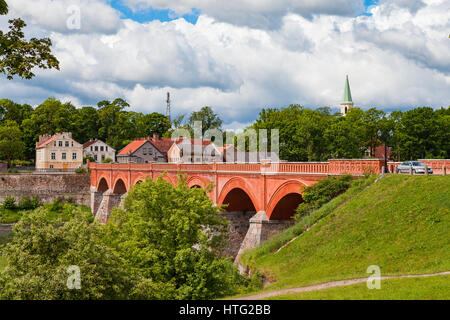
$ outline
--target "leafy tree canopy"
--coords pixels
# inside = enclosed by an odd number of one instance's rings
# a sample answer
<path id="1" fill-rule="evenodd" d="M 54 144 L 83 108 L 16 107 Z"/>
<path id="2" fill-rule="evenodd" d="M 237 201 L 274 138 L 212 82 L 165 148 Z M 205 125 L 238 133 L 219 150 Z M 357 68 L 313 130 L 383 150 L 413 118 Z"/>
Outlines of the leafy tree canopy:
<path id="1" fill-rule="evenodd" d="M 43 69 L 55 69 L 59 70 L 59 62 L 56 57 L 51 54 L 52 41 L 48 38 L 41 39 L 33 38 L 27 41 L 22 30 L 27 24 L 21 19 L 9 19 L 9 31 L 5 33 L 0 30 L 0 73 L 5 74 L 7 78 L 11 80 L 16 75 L 24 79 L 30 79 L 34 77 L 33 68 L 37 67 Z M 0 15 L 4 15 L 8 13 L 8 8 L 5 0 L 0 0 Z"/>
<path id="2" fill-rule="evenodd" d="M 126 198 L 124 208 L 115 208 L 108 223 L 108 239 L 126 260 L 135 277 L 140 279 L 132 291 L 131 297 L 141 299 L 207 299 L 233 294 L 241 278 L 230 260 L 220 257 L 224 243 L 226 220 L 219 216 L 220 208 L 214 206 L 203 189 L 187 187 L 184 177 L 179 177 L 177 187 L 159 177 L 156 181 L 148 180 L 133 187 Z"/>

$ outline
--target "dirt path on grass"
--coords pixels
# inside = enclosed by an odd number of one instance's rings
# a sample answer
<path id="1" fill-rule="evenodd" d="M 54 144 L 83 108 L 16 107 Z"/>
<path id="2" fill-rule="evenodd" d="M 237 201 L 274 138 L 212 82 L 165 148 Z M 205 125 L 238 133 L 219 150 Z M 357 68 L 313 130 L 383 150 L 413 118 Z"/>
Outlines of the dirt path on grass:
<path id="1" fill-rule="evenodd" d="M 360 278 L 356 279 L 351 279 L 336 281 L 327 282 L 308 286 L 286 289 L 274 291 L 248 296 L 236 298 L 235 300 L 258 300 L 275 296 L 291 294 L 305 292 L 316 291 L 336 287 L 342 287 L 360 283 L 366 282 L 368 278 Z M 393 279 L 410 278 L 429 277 L 433 276 L 446 275 L 450 275 L 450 270 L 445 272 L 435 273 L 431 274 L 413 275 L 386 276 L 382 276 L 381 280 Z"/>

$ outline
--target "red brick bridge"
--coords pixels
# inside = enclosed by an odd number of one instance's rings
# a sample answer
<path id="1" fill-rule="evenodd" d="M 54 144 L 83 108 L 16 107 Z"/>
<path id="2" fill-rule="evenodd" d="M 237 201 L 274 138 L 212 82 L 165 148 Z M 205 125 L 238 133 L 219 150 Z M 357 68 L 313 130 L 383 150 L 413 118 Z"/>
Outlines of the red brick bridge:
<path id="1" fill-rule="evenodd" d="M 210 182 L 214 183 L 214 188 L 208 195 L 213 202 L 218 205 L 228 205 L 224 214 L 231 223 L 230 237 L 233 249 L 229 252 L 236 257 L 237 251 L 254 246 L 292 223 L 291 219 L 297 207 L 302 201 L 302 192 L 304 187 L 312 185 L 329 176 L 348 174 L 360 176 L 366 173 L 380 173 L 384 160 L 374 159 L 363 160 L 330 160 L 326 162 L 282 163 L 236 163 L 186 164 L 155 163 L 141 164 L 106 164 L 88 163 L 91 170 L 91 208 L 93 213 L 101 222 L 106 223 L 111 209 L 120 204 L 123 197 L 133 186 L 149 177 L 154 180 L 159 176 L 164 174 L 163 178 L 171 183 L 176 184 L 179 171 L 187 176 L 187 184 L 191 187 L 203 187 Z"/>

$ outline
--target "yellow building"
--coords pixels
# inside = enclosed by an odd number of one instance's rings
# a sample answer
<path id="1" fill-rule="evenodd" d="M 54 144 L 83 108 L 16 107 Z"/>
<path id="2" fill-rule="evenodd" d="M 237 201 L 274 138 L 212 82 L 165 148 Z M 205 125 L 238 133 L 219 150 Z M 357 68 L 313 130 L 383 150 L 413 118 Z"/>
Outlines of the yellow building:
<path id="1" fill-rule="evenodd" d="M 52 136 L 48 135 L 41 135 L 38 142 L 36 142 L 36 169 L 42 169 L 73 170 L 81 167 L 83 163 L 83 146 L 72 138 L 72 134 L 69 132 L 64 132 L 58 133 Z"/>

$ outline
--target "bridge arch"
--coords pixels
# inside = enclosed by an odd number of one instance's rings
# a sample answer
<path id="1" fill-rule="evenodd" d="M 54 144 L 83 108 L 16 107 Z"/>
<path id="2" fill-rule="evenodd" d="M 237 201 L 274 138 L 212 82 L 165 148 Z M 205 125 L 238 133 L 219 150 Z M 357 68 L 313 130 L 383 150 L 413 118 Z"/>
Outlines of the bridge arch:
<path id="1" fill-rule="evenodd" d="M 109 188 L 107 180 L 105 177 L 101 177 L 97 186 L 97 191 L 102 193 L 108 190 Z"/>
<path id="2" fill-rule="evenodd" d="M 114 194 L 118 194 L 121 195 L 126 193 L 127 191 L 126 185 L 123 179 L 121 178 L 117 178 L 114 185 L 113 192 Z"/>
<path id="3" fill-rule="evenodd" d="M 268 204 L 266 212 L 269 220 L 287 220 L 291 218 L 295 214 L 295 210 L 302 201 L 303 203 L 302 193 L 302 189 L 308 185 L 300 180 L 289 180 L 278 187 L 271 198 Z"/>
<path id="4" fill-rule="evenodd" d="M 251 188 L 247 184 L 244 179 L 236 177 L 229 180 L 223 187 L 219 196 L 217 203 L 218 205 L 229 204 L 225 211 L 258 211 L 262 210 L 256 198 L 251 191 Z"/>
<path id="5" fill-rule="evenodd" d="M 203 188 L 206 186 L 204 185 L 210 182 L 205 180 L 197 176 L 191 176 L 186 182 L 186 183 L 190 189 L 191 188 L 196 187 Z"/>
<path id="6" fill-rule="evenodd" d="M 131 185 L 132 186 L 137 185 L 135 184 L 141 183 L 146 181 L 147 177 L 149 177 L 149 175 L 141 175 L 137 177 L 136 177 Z"/>

